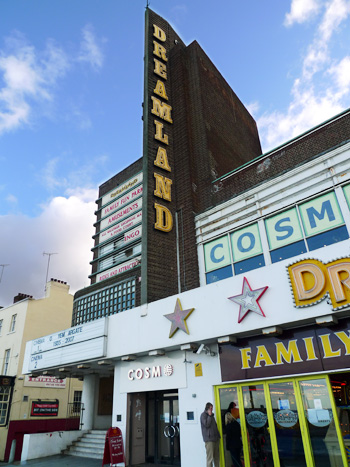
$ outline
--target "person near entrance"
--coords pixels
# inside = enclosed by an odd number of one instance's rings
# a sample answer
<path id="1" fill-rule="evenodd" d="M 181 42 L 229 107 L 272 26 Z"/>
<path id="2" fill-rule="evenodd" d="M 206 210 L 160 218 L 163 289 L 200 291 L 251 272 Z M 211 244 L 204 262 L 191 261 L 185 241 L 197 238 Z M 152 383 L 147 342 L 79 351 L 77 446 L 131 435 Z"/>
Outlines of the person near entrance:
<path id="1" fill-rule="evenodd" d="M 230 452 L 232 460 L 233 467 L 242 467 L 241 458 L 242 443 L 241 436 L 241 429 L 240 424 L 234 416 L 236 404 L 233 402 L 231 402 L 225 414 L 225 421 L 226 443 L 226 449 Z"/>
<path id="2" fill-rule="evenodd" d="M 209 402 L 205 405 L 205 409 L 200 418 L 202 434 L 206 449 L 207 467 L 220 467 L 220 457 L 219 448 L 220 434 L 218 430 L 216 422 L 213 411 L 213 405 Z"/>

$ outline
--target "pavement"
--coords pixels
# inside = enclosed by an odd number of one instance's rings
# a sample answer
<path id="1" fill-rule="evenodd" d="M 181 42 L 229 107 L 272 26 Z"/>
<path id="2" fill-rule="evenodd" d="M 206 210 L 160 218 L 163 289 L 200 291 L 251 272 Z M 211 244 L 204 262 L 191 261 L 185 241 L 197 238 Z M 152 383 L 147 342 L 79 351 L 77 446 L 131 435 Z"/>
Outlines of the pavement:
<path id="1" fill-rule="evenodd" d="M 0 462 L 0 466 L 19 466 L 26 465 L 24 466 L 47 467 L 102 467 L 102 459 L 95 459 L 83 457 L 79 457 L 66 455 L 56 455 L 43 458 L 36 459 L 30 460 L 23 462 L 17 461 L 10 464 L 8 463 Z"/>

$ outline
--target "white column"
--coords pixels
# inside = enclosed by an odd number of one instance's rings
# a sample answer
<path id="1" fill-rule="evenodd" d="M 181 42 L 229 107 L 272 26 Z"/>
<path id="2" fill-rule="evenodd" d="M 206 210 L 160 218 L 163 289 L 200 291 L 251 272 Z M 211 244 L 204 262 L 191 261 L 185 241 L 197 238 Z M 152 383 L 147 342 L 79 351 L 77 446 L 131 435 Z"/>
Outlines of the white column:
<path id="1" fill-rule="evenodd" d="M 94 425 L 95 404 L 96 396 L 95 392 L 96 384 L 96 375 L 85 375 L 84 378 L 82 397 L 82 402 L 84 405 L 83 418 L 82 422 L 83 422 L 82 430 L 89 430 L 93 429 Z"/>

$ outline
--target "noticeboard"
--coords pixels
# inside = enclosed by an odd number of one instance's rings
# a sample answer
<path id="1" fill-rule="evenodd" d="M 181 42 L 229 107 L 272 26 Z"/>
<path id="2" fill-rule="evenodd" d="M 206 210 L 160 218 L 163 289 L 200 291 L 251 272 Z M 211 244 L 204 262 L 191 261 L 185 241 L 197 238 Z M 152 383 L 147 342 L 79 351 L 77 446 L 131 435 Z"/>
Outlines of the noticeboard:
<path id="1" fill-rule="evenodd" d="M 125 462 L 122 434 L 120 429 L 117 427 L 112 427 L 108 429 L 106 435 L 104 453 L 102 467 L 106 465 L 111 466 L 117 465 L 119 463 Z"/>
<path id="2" fill-rule="evenodd" d="M 37 401 L 32 401 L 31 416 L 58 416 L 59 400 L 47 401 L 35 400 Z"/>

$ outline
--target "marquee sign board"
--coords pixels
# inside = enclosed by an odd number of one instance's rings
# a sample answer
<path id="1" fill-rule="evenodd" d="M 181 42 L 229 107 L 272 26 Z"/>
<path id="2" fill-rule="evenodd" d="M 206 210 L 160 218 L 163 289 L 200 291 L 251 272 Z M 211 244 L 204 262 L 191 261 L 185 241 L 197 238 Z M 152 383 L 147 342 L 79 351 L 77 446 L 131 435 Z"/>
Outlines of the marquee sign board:
<path id="1" fill-rule="evenodd" d="M 23 375 L 36 370 L 53 367 L 95 358 L 100 358 L 106 356 L 107 332 L 107 318 L 102 318 L 95 321 L 71 328 L 27 342 L 26 347 L 26 352 L 23 367 Z"/>

